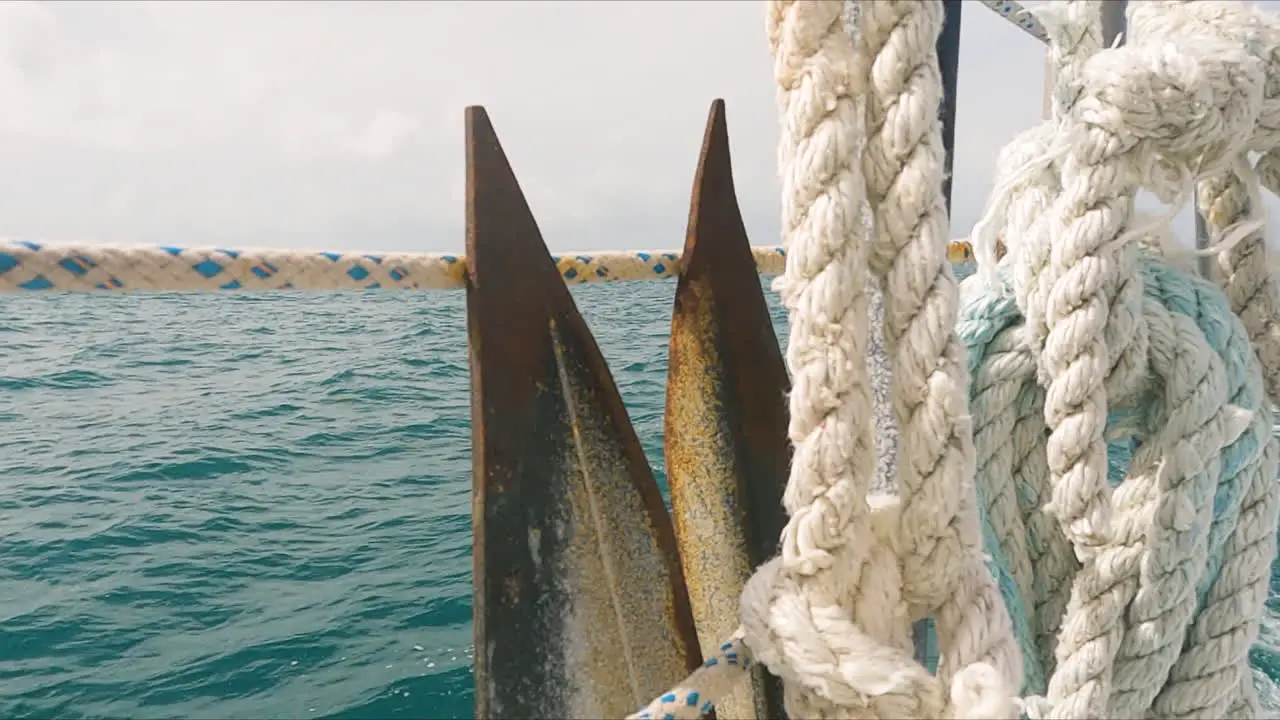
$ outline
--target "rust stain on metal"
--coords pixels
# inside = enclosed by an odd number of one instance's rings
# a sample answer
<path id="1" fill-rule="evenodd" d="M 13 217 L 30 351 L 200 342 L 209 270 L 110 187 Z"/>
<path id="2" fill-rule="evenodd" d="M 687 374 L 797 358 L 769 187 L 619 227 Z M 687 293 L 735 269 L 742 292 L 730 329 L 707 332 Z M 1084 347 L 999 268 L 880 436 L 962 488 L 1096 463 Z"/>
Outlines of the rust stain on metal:
<path id="1" fill-rule="evenodd" d="M 701 660 L 670 518 L 605 361 L 555 267 L 484 109 L 467 109 L 467 308 L 472 394 L 475 680 L 477 718 L 623 718 L 684 678 Z"/>
<path id="2" fill-rule="evenodd" d="M 714 647 L 738 626 L 738 598 L 753 568 L 775 554 L 785 517 L 781 502 L 792 452 L 787 438 L 789 382 L 735 195 L 723 100 L 712 104 L 693 189 L 682 271 L 678 281 L 671 331 L 665 423 L 665 451 L 675 526 L 701 646 Z M 720 716 L 734 718 L 783 717 L 780 683 L 759 666 L 753 682 L 716 705 Z"/>

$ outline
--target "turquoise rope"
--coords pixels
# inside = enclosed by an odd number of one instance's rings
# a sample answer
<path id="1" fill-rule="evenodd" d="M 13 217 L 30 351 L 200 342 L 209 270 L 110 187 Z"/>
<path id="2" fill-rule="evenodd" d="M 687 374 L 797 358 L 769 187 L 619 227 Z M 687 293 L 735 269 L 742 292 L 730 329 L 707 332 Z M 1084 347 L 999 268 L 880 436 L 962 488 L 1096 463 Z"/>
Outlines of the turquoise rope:
<path id="1" fill-rule="evenodd" d="M 988 516 L 986 499 L 981 483 L 976 483 L 979 515 L 987 567 L 999 588 L 1012 622 L 1014 634 L 1019 644 L 1024 663 L 1024 683 L 1021 691 L 1023 695 L 1042 695 L 1047 687 L 1047 676 L 1029 624 L 1028 613 Z M 1021 322 L 1021 315 L 1012 294 L 1001 292 L 985 292 L 969 298 L 959 311 L 957 331 L 966 348 L 970 386 L 970 401 L 974 400 L 971 380 L 986 361 L 988 346 L 999 334 Z M 1033 395 L 1027 392 L 1021 392 L 1019 402 L 1030 402 Z M 936 638 L 928 642 L 930 647 L 936 646 Z"/>
<path id="2" fill-rule="evenodd" d="M 1271 438 L 1270 417 L 1260 367 L 1243 326 L 1218 288 L 1197 276 L 1180 271 L 1158 257 L 1144 253 L 1139 257 L 1145 296 L 1159 303 L 1169 311 L 1191 319 L 1224 362 L 1231 403 L 1264 416 L 1268 422 L 1255 425 L 1222 450 L 1220 479 L 1213 495 L 1213 519 L 1209 531 L 1207 564 L 1197 586 L 1198 607 L 1196 621 L 1219 578 L 1229 538 L 1238 521 L 1246 479 L 1242 471 Z M 982 483 L 977 483 L 978 506 L 988 569 L 1000 590 L 1024 658 L 1024 695 L 1042 695 L 1046 689 L 1047 669 L 1042 665 L 1022 599 L 988 516 Z M 1001 332 L 1024 322 L 1006 281 L 997 288 L 969 295 L 959 313 L 957 331 L 967 350 L 969 378 L 973 378 L 986 360 L 990 344 Z M 1111 441 L 1108 446 L 1108 476 L 1113 485 L 1121 482 L 1128 473 L 1136 447 L 1145 439 L 1140 432 L 1160 418 L 1147 418 L 1151 404 L 1136 408 L 1117 409 L 1108 420 L 1109 431 L 1123 424 L 1128 431 L 1140 434 Z M 936 674 L 939 652 L 935 626 L 931 619 L 925 621 L 924 665 Z M 690 690 L 682 697 L 664 697 L 663 701 L 681 701 L 705 714 L 711 705 Z M 1028 412 L 1036 394 L 1035 378 L 1029 380 L 1018 397 L 1020 415 Z M 1273 586 L 1280 577 L 1280 558 L 1272 567 Z M 957 276 L 968 276 L 972 267 L 956 266 Z M 1250 652 L 1252 664 L 1262 663 L 1262 653 Z M 1023 496 L 1030 491 L 1020 486 L 1014 490 Z"/>
<path id="3" fill-rule="evenodd" d="M 1161 303 L 1168 310 L 1192 319 L 1224 361 L 1232 403 L 1252 411 L 1270 414 L 1265 402 L 1260 368 L 1239 318 L 1233 313 L 1220 290 L 1203 279 L 1176 269 L 1156 257 L 1144 253 L 1140 260 L 1145 296 Z M 1210 556 L 1197 588 L 1200 610 L 1219 577 L 1227 542 L 1239 516 L 1244 480 L 1240 473 L 1269 437 L 1264 433 L 1249 430 L 1222 451 L 1222 473 L 1213 498 L 1214 512 L 1208 543 Z M 968 353 L 970 377 L 985 360 L 989 344 L 1001 331 L 1023 321 L 1012 294 L 1005 289 L 975 294 L 962 306 L 957 329 Z M 1013 621 L 1014 630 L 1023 651 L 1025 679 L 1023 694 L 1043 694 L 1046 676 L 1029 630 L 1027 615 L 1005 559 L 994 538 L 994 532 L 982 501 L 978 505 L 989 569 L 998 584 Z M 1125 438 L 1108 444 L 1109 480 L 1118 484 L 1127 473 L 1139 438 Z M 931 624 L 927 647 L 935 650 L 929 666 L 936 667 L 936 638 Z M 1116 412 L 1108 424 L 1112 427 L 1125 416 Z"/>
<path id="4" fill-rule="evenodd" d="M 1149 263 L 1145 269 L 1144 282 L 1169 310 L 1193 319 L 1204 334 L 1208 345 L 1216 350 L 1225 363 L 1231 403 L 1256 411 L 1266 411 L 1265 395 L 1261 370 L 1255 358 L 1245 329 L 1218 288 L 1201 278 L 1180 273 L 1163 264 Z M 1197 587 L 1198 602 L 1202 608 L 1221 571 L 1226 544 L 1239 516 L 1245 480 L 1241 475 L 1245 465 L 1270 438 L 1270 433 L 1250 429 L 1223 451 L 1221 477 L 1214 498 L 1214 518 L 1208 541 L 1209 552 L 1206 570 Z"/>

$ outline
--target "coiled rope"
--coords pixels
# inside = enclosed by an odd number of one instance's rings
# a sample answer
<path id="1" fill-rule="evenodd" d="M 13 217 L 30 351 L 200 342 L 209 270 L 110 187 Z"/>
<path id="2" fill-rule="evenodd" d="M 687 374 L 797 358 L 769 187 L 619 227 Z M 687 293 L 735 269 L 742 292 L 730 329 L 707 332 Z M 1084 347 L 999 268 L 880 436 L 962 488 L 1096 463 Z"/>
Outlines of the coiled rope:
<path id="1" fill-rule="evenodd" d="M 981 269 L 960 298 L 946 258 L 947 222 L 941 195 L 940 82 L 934 45 L 943 20 L 940 1 L 862 0 L 851 47 L 836 2 L 771 0 L 767 19 L 782 125 L 783 230 L 788 265 L 777 285 L 790 314 L 791 438 L 796 450 L 784 503 L 790 516 L 778 557 L 758 569 L 741 595 L 742 628 L 691 677 L 632 717 L 695 717 L 705 712 L 754 659 L 784 680 L 787 713 L 802 718 L 1254 717 L 1258 711 L 1246 654 L 1256 635 L 1275 549 L 1278 454 L 1269 406 L 1280 394 L 1280 302 L 1261 236 L 1259 178 L 1274 190 L 1280 169 L 1280 23 L 1233 2 L 1130 2 L 1128 46 L 1100 49 L 1096 0 L 1070 0 L 1057 15 L 1042 17 L 1061 71 L 1053 118 L 1018 137 L 1001 155 L 995 192 L 972 240 Z M 885 288 L 885 340 L 892 358 L 894 411 L 900 431 L 896 497 L 867 495 L 875 460 L 866 360 L 866 272 Z M 1134 195 L 1145 187 L 1172 203 L 1187 195 L 1193 177 L 1214 232 L 1221 289 L 1180 268 L 1183 258 L 1163 246 L 1169 220 L 1135 217 Z M 911 657 L 910 622 L 932 617 L 941 654 L 936 676 Z M 1247 162 L 1248 151 L 1264 153 L 1256 171 Z"/>

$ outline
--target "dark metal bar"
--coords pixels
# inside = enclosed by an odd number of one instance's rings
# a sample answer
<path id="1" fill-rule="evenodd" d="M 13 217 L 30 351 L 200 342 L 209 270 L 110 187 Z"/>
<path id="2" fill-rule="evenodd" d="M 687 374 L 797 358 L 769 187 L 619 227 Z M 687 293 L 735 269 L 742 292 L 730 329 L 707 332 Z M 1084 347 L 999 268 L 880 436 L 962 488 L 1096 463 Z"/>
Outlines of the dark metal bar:
<path id="1" fill-rule="evenodd" d="M 1101 25 L 1104 48 L 1110 47 L 1117 37 L 1126 32 L 1127 25 L 1126 18 L 1127 0 L 1108 0 L 1100 5 Z M 1122 45 L 1127 38 L 1123 38 L 1121 43 Z"/>
<path id="2" fill-rule="evenodd" d="M 1198 192 L 1193 190 L 1193 207 L 1195 223 L 1196 248 L 1202 250 L 1208 248 L 1210 244 L 1210 235 L 1206 218 L 1199 210 L 1198 203 Z M 1214 257 L 1207 255 L 1197 258 L 1197 266 L 1199 274 L 1206 279 L 1213 280 Z"/>
<path id="3" fill-rule="evenodd" d="M 622 718 L 666 691 L 702 663 L 671 520 L 606 363 L 553 262 L 485 111 L 477 106 L 466 111 L 467 312 L 472 404 L 475 684 L 477 718 Z"/>
<path id="4" fill-rule="evenodd" d="M 734 187 L 724 102 L 716 99 L 709 114 L 692 193 L 682 269 L 677 285 L 671 329 L 664 437 L 674 523 L 701 645 L 713 648 L 739 626 L 738 599 L 753 570 L 776 554 L 778 541 L 786 521 L 782 501 L 792 452 L 787 434 L 789 380 L 752 255 Z M 757 664 L 753 679 L 716 704 L 720 718 L 783 718 L 781 683 Z"/>
<path id="5" fill-rule="evenodd" d="M 963 0 L 943 0 L 945 15 L 944 25 L 936 44 L 943 86 L 943 94 L 941 112 L 943 142 L 946 154 L 945 159 L 943 189 L 949 214 L 951 210 L 952 194 L 952 177 L 954 156 L 960 43 Z"/>

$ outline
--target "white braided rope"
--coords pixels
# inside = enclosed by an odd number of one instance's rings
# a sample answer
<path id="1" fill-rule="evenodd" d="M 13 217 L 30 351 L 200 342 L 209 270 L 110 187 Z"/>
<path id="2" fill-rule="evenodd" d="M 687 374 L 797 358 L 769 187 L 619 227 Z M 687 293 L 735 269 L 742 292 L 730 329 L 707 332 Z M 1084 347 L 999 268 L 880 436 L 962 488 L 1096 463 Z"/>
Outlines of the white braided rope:
<path id="1" fill-rule="evenodd" d="M 1267 246 L 1261 228 L 1262 201 L 1258 185 L 1280 195 L 1280 81 L 1280 23 L 1255 8 L 1217 3 L 1210 5 L 1178 4 L 1182 22 L 1203 22 L 1202 31 L 1214 31 L 1246 48 L 1262 63 L 1266 74 L 1259 117 L 1246 149 L 1262 153 L 1254 171 L 1244 153 L 1237 154 L 1233 168 L 1197 183 L 1198 209 L 1205 218 L 1214 244 L 1223 248 L 1217 255 L 1217 280 L 1243 324 L 1262 367 L 1262 380 L 1273 403 L 1280 400 L 1280 276 L 1267 256 Z M 1257 717 L 1258 707 L 1248 662 L 1248 649 L 1257 634 L 1259 618 L 1270 588 L 1269 565 L 1276 553 L 1275 521 L 1280 508 L 1280 486 L 1276 484 L 1277 454 L 1274 444 L 1267 444 L 1264 458 L 1248 477 L 1235 530 L 1227 541 L 1227 559 L 1207 600 L 1203 618 L 1191 629 L 1190 645 L 1171 671 L 1171 677 L 1182 681 L 1177 689 L 1164 691 L 1158 699 L 1157 708 L 1171 717 Z M 1232 230 L 1252 223 L 1255 229 L 1232 242 Z M 1154 28 L 1166 18 L 1154 14 L 1149 23 Z M 1222 687 L 1236 677 L 1237 690 Z M 1256 428 L 1255 432 L 1269 432 L 1270 428 Z"/>
<path id="2" fill-rule="evenodd" d="M 783 236 L 789 256 L 786 271 L 776 285 L 791 316 L 787 361 L 793 376 L 790 435 L 796 449 L 784 503 L 791 517 L 782 537 L 782 556 L 760 568 L 743 594 L 744 639 L 756 657 L 784 679 L 787 714 L 797 717 L 834 717 L 842 707 L 863 707 L 865 717 L 915 716 L 922 711 L 936 713 L 943 707 L 943 696 L 931 677 L 911 659 L 908 618 L 899 596 L 901 585 L 887 521 L 893 506 L 880 506 L 875 527 L 866 498 L 875 464 L 870 386 L 865 361 L 869 314 L 865 295 L 868 221 L 864 214 L 865 185 L 857 160 L 865 133 L 855 61 L 842 21 L 840 3 L 770 2 L 768 28 L 783 128 L 778 161 L 783 174 Z M 882 588 L 881 602 L 857 603 L 860 584 Z"/>
<path id="3" fill-rule="evenodd" d="M 0 238 L 0 293 L 55 292 L 102 292 L 267 291 L 274 290 L 327 291 L 386 289 L 426 291 L 463 289 L 467 258 L 461 255 L 394 252 L 327 251 L 268 248 L 226 248 L 121 246 L 75 243 L 41 243 Z M 678 276 L 682 268 L 681 250 L 637 250 L 629 251 L 577 251 L 552 256 L 564 280 L 572 284 L 660 279 Z M 781 246 L 751 246 L 751 250 L 759 275 L 780 275 L 786 260 Z M 953 263 L 967 263 L 972 253 L 966 240 L 952 241 L 948 253 Z"/>
<path id="4" fill-rule="evenodd" d="M 1055 83 L 1052 94 L 1051 118 L 1059 121 L 1074 105 L 1082 90 L 1079 75 L 1084 62 L 1102 49 L 1103 37 L 1100 8 L 1103 0 L 1067 0 L 1059 3 L 1047 3 L 1038 8 L 1035 15 L 1045 29 L 1049 43 L 1048 56 L 1053 72 Z"/>
<path id="5" fill-rule="evenodd" d="M 942 190 L 945 156 L 937 110 L 942 100 L 942 83 L 935 43 L 944 21 L 942 3 L 878 1 L 863 2 L 856 54 L 869 81 L 867 117 L 872 131 L 862 158 L 875 219 L 872 270 L 885 289 L 885 341 L 893 357 L 893 395 L 900 440 L 897 483 L 901 501 L 899 536 L 905 599 L 921 615 L 935 615 L 942 654 L 939 671 L 944 686 L 961 670 L 979 661 L 997 669 L 1011 692 L 1019 687 L 1022 662 L 996 585 L 982 564 L 978 518 L 973 487 L 974 452 L 967 405 L 967 374 L 963 350 L 955 331 L 958 302 L 957 285 L 944 256 L 949 227 Z"/>
<path id="6" fill-rule="evenodd" d="M 1205 218 L 1216 245 L 1223 247 L 1217 255 L 1218 279 L 1235 312 L 1244 322 L 1263 368 L 1268 392 L 1273 399 L 1280 400 L 1280 287 L 1273 264 L 1269 262 L 1261 226 L 1234 242 L 1227 239 L 1229 230 L 1261 218 L 1262 208 L 1257 184 L 1280 195 L 1280 25 L 1274 17 L 1254 7 L 1232 3 L 1202 3 L 1169 2 L 1165 0 L 1143 10 L 1152 33 L 1164 31 L 1171 23 L 1196 24 L 1200 32 L 1216 34 L 1244 48 L 1263 65 L 1265 75 L 1262 98 L 1254 131 L 1247 139 L 1245 150 L 1261 154 L 1254 172 L 1250 172 L 1247 157 L 1241 152 L 1227 171 L 1205 178 L 1197 185 L 1199 209 Z"/>
<path id="7" fill-rule="evenodd" d="M 1031 717 L 1252 717 L 1258 711 L 1247 668 L 1275 546 L 1277 446 L 1258 392 L 1228 386 L 1223 362 L 1196 322 L 1147 297 L 1135 272 L 1134 241 L 1166 227 L 1131 227 L 1133 195 L 1144 186 L 1169 199 L 1184 193 L 1191 174 L 1229 166 L 1272 129 L 1262 90 L 1280 55 L 1241 23 L 1260 20 L 1231 3 L 1134 2 L 1131 15 L 1135 44 L 1065 61 L 1078 92 L 1061 105 L 1058 121 L 1027 133 L 1001 156 L 1002 179 L 973 241 L 991 283 L 1008 277 L 1027 327 L 995 337 L 974 377 L 977 456 L 989 513 L 1030 619 L 1043 665 L 1051 669 L 1047 698 L 1028 698 L 1022 706 Z M 815 3 L 770 4 L 770 29 L 782 90 L 784 210 L 793 255 L 782 280 L 796 331 L 787 357 L 798 380 L 792 399 L 796 461 L 786 499 L 792 515 L 782 557 L 762 567 L 743 591 L 744 647 L 786 681 L 789 714 L 800 717 L 1012 717 L 1014 706 L 1003 655 L 955 673 L 948 700 L 904 656 L 903 620 L 885 606 L 919 593 L 901 556 L 922 537 L 947 544 L 947 536 L 900 523 L 906 511 L 884 497 L 862 504 L 869 442 L 849 408 L 866 408 L 858 268 L 869 229 L 856 223 L 864 181 L 873 207 L 874 273 L 892 284 L 898 255 L 923 254 L 898 289 L 905 298 L 886 312 L 890 343 L 917 342 L 917 354 L 894 353 L 907 371 L 938 379 L 929 389 L 947 398 L 952 377 L 933 363 L 949 356 L 948 327 L 912 333 L 912 311 L 947 295 L 926 249 L 911 243 L 932 233 L 929 113 L 913 124 L 913 103 L 927 106 L 931 3 L 863 3 L 857 56 L 830 41 L 834 20 Z M 1225 257 L 1247 244 L 1223 238 L 1223 261 L 1240 277 L 1223 281 L 1251 339 L 1276 330 L 1274 298 L 1240 291 L 1272 280 L 1259 258 Z M 1114 497 L 1106 492 L 1107 409 L 1141 401 L 1143 412 L 1111 430 L 1146 437 Z M 862 161 L 865 181 L 842 159 L 857 152 L 863 114 L 846 115 L 852 95 L 868 102 L 869 140 Z M 969 490 L 953 503 L 943 494 L 936 516 L 954 520 L 963 546 Z M 1223 452 L 1247 435 L 1258 449 L 1223 477 Z M 942 458 L 907 432 L 899 465 Z M 661 698 L 637 716 L 684 716 L 678 694 Z M 897 418 L 907 428 L 929 404 L 909 405 L 911 382 L 897 382 L 895 404 L 920 409 Z M 930 607 L 924 594 L 913 614 L 935 610 L 947 674 L 947 608 Z M 1097 4 L 1084 2 L 1064 14 L 1091 25 Z M 998 598 L 966 604 L 997 618 L 1005 614 Z M 958 586 L 991 579 L 938 569 Z M 948 437 L 949 410 L 940 408 L 933 438 Z M 1280 358 L 1261 358 L 1270 386 Z M 1244 200 L 1219 191 L 1219 209 Z M 882 55 L 902 35 L 896 63 Z M 1068 533 L 1085 563 L 1076 571 Z M 885 585 L 900 568 L 904 590 Z M 1236 228 L 1221 234 L 1249 241 L 1249 233 Z M 1280 177 L 1280 160 L 1259 172 Z M 1232 405 L 1235 392 L 1251 406 Z"/>
<path id="8" fill-rule="evenodd" d="M 1239 436 L 1238 419 L 1230 432 L 1221 430 L 1224 396 L 1203 358 L 1212 355 L 1198 333 L 1148 307 L 1143 322 L 1134 322 L 1133 304 L 1141 289 L 1125 279 L 1133 267 L 1122 235 L 1131 218 L 1133 193 L 1143 184 L 1171 197 L 1200 160 L 1196 153 L 1228 158 L 1254 136 L 1261 105 L 1261 67 L 1236 43 L 1223 43 L 1190 20 L 1180 3 L 1130 3 L 1133 37 L 1161 43 L 1111 53 L 1072 66 L 1079 105 L 1069 126 L 1024 134 L 1006 157 L 1031 160 L 1009 175 L 993 202 L 990 215 L 1023 205 L 1001 228 L 975 227 L 975 254 L 986 263 L 988 280 L 1001 245 L 1012 252 L 1018 301 L 1043 348 L 1043 369 L 1049 377 L 1046 416 L 1054 430 L 1049 449 L 1059 516 L 1087 562 L 1074 584 L 1073 597 L 1058 641 L 1056 670 L 1049 683 L 1049 709 L 1054 717 L 1138 717 L 1153 706 L 1176 717 L 1250 705 L 1237 695 L 1248 620 L 1257 616 L 1258 606 L 1200 616 L 1238 629 L 1236 647 L 1197 651 L 1215 641 L 1200 621 L 1184 654 L 1183 635 L 1197 609 L 1193 582 L 1203 567 L 1209 522 L 1203 517 L 1180 515 L 1173 526 L 1147 527 L 1152 517 L 1171 517 L 1162 507 L 1202 508 L 1216 471 L 1208 453 Z M 1155 373 L 1180 378 L 1185 399 L 1198 382 L 1206 387 L 1191 405 L 1168 397 L 1167 408 L 1200 415 L 1183 417 L 1183 428 L 1175 433 L 1172 424 L 1135 459 L 1130 477 L 1117 493 L 1115 526 L 1108 526 L 1104 439 L 1108 400 L 1125 399 L 1126 387 L 1114 381 L 1118 368 L 1131 378 L 1141 373 L 1136 359 L 1149 356 Z M 1116 331 L 1117 320 L 1136 331 L 1149 326 L 1151 349 L 1131 347 L 1129 361 L 1107 342 L 1132 335 Z M 1227 3 L 1201 3 L 1197 9 L 1221 23 Z M 1260 528 L 1274 529 L 1274 516 L 1254 518 L 1254 527 L 1237 531 L 1265 537 Z M 1169 358 L 1189 348 L 1186 370 L 1170 365 Z M 1195 436 L 1202 447 L 1169 455 L 1169 448 L 1183 448 Z M 1205 673 L 1205 666 L 1222 666 L 1226 655 L 1231 672 Z M 1158 456 L 1157 480 L 1141 481 Z M 1196 427 L 1217 428 L 1215 432 L 1194 436 Z M 1261 473 L 1274 467 L 1259 459 Z M 1175 482 L 1180 466 L 1186 482 Z M 1167 41 L 1178 36 L 1177 51 Z M 1058 196 L 1047 209 L 1043 201 Z"/>
<path id="9" fill-rule="evenodd" d="M 945 257 L 947 223 L 941 193 L 942 146 L 936 113 L 942 89 L 934 44 L 942 25 L 941 3 L 864 3 L 858 17 L 858 58 L 846 39 L 838 3 L 778 0 L 769 4 L 769 31 L 783 127 L 779 153 L 787 269 L 777 284 L 792 321 L 787 357 L 793 377 L 790 435 L 796 450 L 784 502 L 791 517 L 782 537 L 782 556 L 762 566 L 747 584 L 742 597 L 743 640 L 754 656 L 784 680 L 787 712 L 792 717 L 1011 717 L 1020 664 L 1004 608 L 982 563 L 971 490 L 973 453 L 967 422 L 963 353 L 953 333 L 958 296 Z M 898 481 L 909 504 L 905 518 L 893 498 L 867 495 L 875 460 L 864 348 L 868 332 L 864 285 L 871 227 L 890 233 L 877 248 L 876 274 L 886 287 L 886 335 L 895 356 L 894 404 L 902 427 Z M 920 555 L 907 584 L 921 616 L 935 612 L 943 641 L 945 686 L 910 657 L 908 605 L 902 600 L 901 558 Z M 923 173 L 924 194 L 897 196 L 890 187 L 901 173 Z M 678 695 L 661 698 L 638 716 L 678 714 L 688 704 Z M 867 116 L 879 123 L 876 148 L 861 149 Z M 869 185 L 877 194 L 870 218 L 863 197 Z M 901 201 L 898 212 L 880 214 L 880 206 Z M 868 98 L 876 105 L 864 109 L 854 98 Z M 861 171 L 876 175 L 868 184 Z"/>

